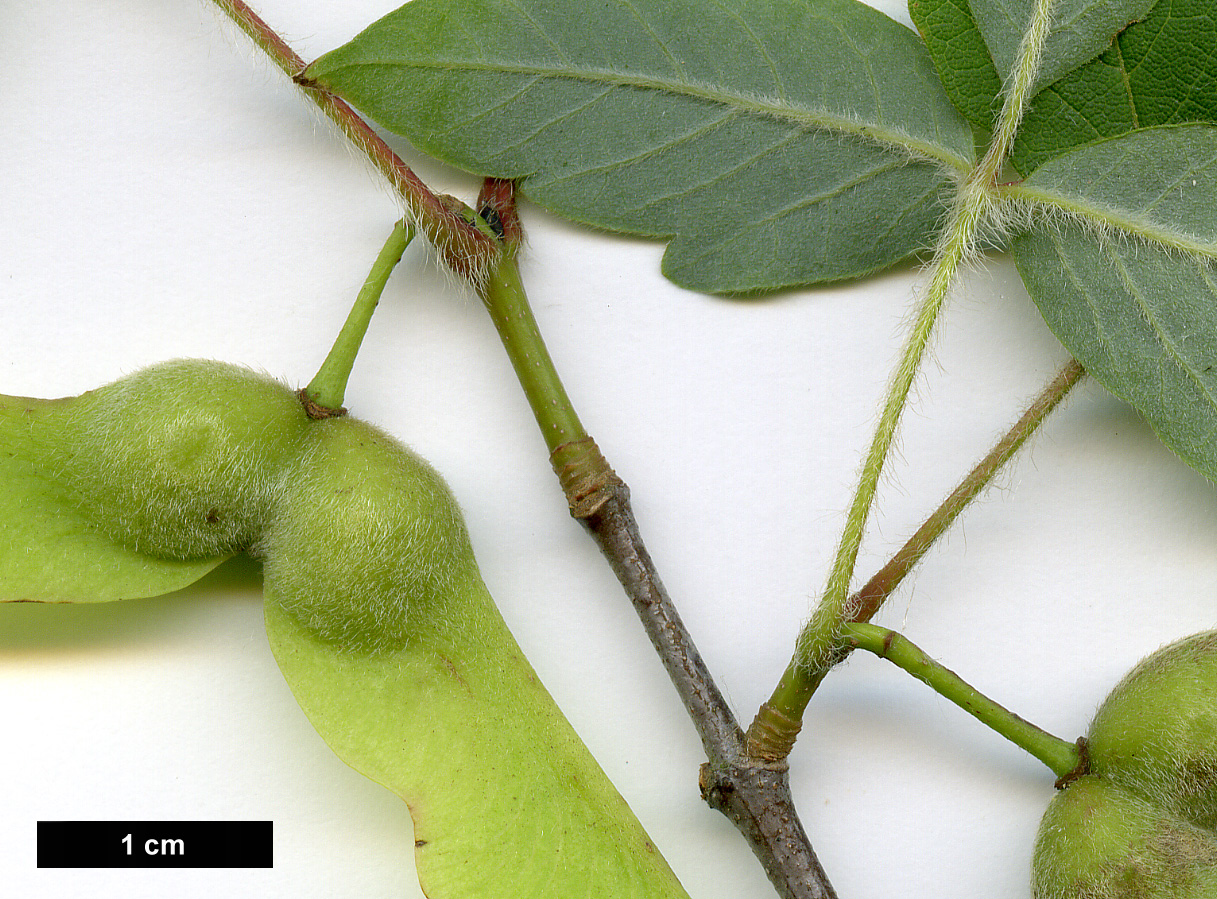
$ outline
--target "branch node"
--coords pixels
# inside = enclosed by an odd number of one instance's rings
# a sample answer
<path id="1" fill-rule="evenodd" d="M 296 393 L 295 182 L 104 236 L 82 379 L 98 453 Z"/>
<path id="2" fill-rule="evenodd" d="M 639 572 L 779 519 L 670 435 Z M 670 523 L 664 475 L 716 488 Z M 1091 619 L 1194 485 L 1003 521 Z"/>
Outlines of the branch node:
<path id="1" fill-rule="evenodd" d="M 594 440 L 589 436 L 582 439 L 562 444 L 555 448 L 551 454 L 551 463 L 568 501 L 572 517 L 578 520 L 586 520 L 595 515 L 611 497 L 621 483 L 599 450 Z"/>
<path id="2" fill-rule="evenodd" d="M 747 752 L 751 758 L 769 761 L 779 761 L 785 759 L 791 751 L 802 726 L 801 720 L 789 717 L 767 702 L 762 704 L 747 733 Z"/>
<path id="3" fill-rule="evenodd" d="M 788 770 L 785 762 L 764 762 L 748 760 L 742 763 L 704 764 L 699 776 L 702 796 L 709 806 L 725 815 L 747 837 L 754 847 L 765 846 L 764 854 L 758 852 L 780 899 L 836 899 L 836 895 L 827 880 L 794 810 L 789 787 Z"/>

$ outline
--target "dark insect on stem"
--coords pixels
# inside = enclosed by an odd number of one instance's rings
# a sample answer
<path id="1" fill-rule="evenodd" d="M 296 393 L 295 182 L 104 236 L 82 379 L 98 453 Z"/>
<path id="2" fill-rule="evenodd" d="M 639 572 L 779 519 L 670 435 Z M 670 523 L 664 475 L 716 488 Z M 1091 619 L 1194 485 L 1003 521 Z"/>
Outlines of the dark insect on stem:
<path id="1" fill-rule="evenodd" d="M 501 241 L 506 237 L 506 229 L 498 211 L 495 207 L 489 204 L 484 204 L 477 209 L 477 213 L 486 223 Z"/>

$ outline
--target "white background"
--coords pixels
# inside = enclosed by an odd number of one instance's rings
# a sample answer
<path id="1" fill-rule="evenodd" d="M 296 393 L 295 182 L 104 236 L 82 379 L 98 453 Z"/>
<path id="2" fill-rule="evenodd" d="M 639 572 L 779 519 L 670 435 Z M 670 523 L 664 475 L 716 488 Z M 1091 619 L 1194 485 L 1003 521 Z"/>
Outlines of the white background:
<path id="1" fill-rule="evenodd" d="M 198 355 L 249 364 L 299 385 L 312 377 L 398 210 L 392 197 L 338 135 L 203 0 L 9 3 L 0 37 L 4 89 L 0 94 L 0 393 L 46 396 L 77 394 L 160 359 Z M 177 596 L 94 607 L 16 605 L 0 608 L 0 893 L 23 897 L 416 897 L 409 818 L 400 800 L 345 768 L 314 733 L 285 687 L 265 643 L 256 570 L 238 563 Z M 850 284 L 740 302 L 685 293 L 659 276 L 660 245 L 582 230 L 525 204 L 530 239 L 524 272 L 542 330 L 584 421 L 631 489 L 647 544 L 708 662 L 745 724 L 776 682 L 823 579 L 919 276 L 911 267 Z M 762 899 L 773 894 L 739 835 L 697 797 L 700 746 L 629 606 L 592 543 L 570 519 L 510 367 L 480 306 L 415 245 L 393 278 L 354 373 L 347 405 L 411 444 L 445 474 L 463 505 L 486 582 L 536 669 L 696 899 Z M 1087 383 L 894 598 L 880 618 L 1023 716 L 1071 740 L 1124 669 L 1161 643 L 1213 625 L 1217 495 L 1162 447 L 1135 413 Z M 794 789 L 809 831 L 842 899 L 1024 898 L 1033 834 L 1053 786 L 1048 771 L 887 663 L 858 657 L 827 679 L 792 758 Z M 969 275 L 947 310 L 858 566 L 860 578 L 873 573 L 1065 360 L 1004 257 Z M 257 871 L 60 871 L 35 869 L 35 823 L 40 819 L 273 819 L 276 867 Z M 308 59 L 338 45 L 395 5 L 395 0 L 264 0 L 262 12 Z M 477 181 L 400 148 L 433 188 L 472 199 Z M 898 0 L 878 4 L 907 24 Z"/>

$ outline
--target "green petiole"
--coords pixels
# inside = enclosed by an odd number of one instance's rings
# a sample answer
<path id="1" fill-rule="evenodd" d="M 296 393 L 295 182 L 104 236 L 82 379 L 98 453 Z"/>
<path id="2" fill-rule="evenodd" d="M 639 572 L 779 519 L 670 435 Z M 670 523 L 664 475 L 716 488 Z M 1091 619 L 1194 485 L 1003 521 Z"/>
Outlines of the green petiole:
<path id="1" fill-rule="evenodd" d="M 336 340 L 317 373 L 301 394 L 311 417 L 322 418 L 342 413 L 345 391 L 352 368 L 372 315 L 378 304 L 388 279 L 414 235 L 414 229 L 403 220 L 397 223 L 377 257 Z"/>
<path id="2" fill-rule="evenodd" d="M 521 280 L 516 252 L 520 236 L 510 184 L 488 180 L 484 190 L 485 210 L 490 211 L 504 228 L 504 251 L 480 284 L 479 292 L 513 367 L 550 454 L 551 463 L 567 498 L 572 515 L 582 521 L 599 509 L 619 482 L 593 440 L 584 428 L 567 393 L 541 335 Z"/>
<path id="3" fill-rule="evenodd" d="M 991 481 L 1084 376 L 1085 371 L 1077 360 L 1071 359 L 1031 404 L 1015 424 L 926 520 L 884 567 L 850 598 L 851 621 L 868 622 L 940 536 L 949 528 L 963 510 Z"/>
<path id="4" fill-rule="evenodd" d="M 1085 761 L 1084 754 L 1078 744 L 1067 742 L 1046 732 L 1016 715 L 982 694 L 951 671 L 929 657 L 909 640 L 893 631 L 870 624 L 854 623 L 843 626 L 842 637 L 850 646 L 866 650 L 897 665 L 1042 762 L 1061 779 L 1076 774 Z"/>

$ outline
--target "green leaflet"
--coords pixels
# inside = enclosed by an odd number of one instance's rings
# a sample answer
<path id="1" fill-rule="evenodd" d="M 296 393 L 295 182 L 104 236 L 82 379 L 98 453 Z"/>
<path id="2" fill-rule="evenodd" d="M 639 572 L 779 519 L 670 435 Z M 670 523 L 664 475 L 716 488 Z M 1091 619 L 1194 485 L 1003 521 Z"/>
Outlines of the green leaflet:
<path id="1" fill-rule="evenodd" d="M 268 590 L 264 612 L 272 650 L 296 698 L 320 734 L 346 763 L 405 798 L 415 825 L 417 871 L 423 891 L 434 899 L 563 899 L 588 896 L 622 899 L 688 899 L 683 889 L 626 805 L 553 703 L 509 633 L 476 575 L 459 605 L 461 621 L 435 621 L 416 626 L 406 649 L 377 652 L 350 651 L 323 641 L 299 625 Z"/>
<path id="2" fill-rule="evenodd" d="M 1188 122 L 1217 121 L 1217 10 L 1209 0 L 1159 0 L 1142 20 L 1126 27 L 1102 54 L 1041 89 L 1027 109 L 1011 152 L 1014 168 L 1026 175 L 1045 161 L 1084 144 L 1140 128 Z M 965 0 L 910 0 L 909 11 L 924 39 L 950 97 L 976 129 L 986 133 L 999 106 L 1000 77 Z"/>
<path id="3" fill-rule="evenodd" d="M 1046 162 L 1011 192 L 1016 196 L 1084 219 L 1089 224 L 1119 231 L 1156 245 L 1167 251 L 1217 257 L 1217 125 L 1191 124 L 1146 129 L 1084 147 Z"/>
<path id="4" fill-rule="evenodd" d="M 343 96 L 377 122 L 445 161 L 480 174 L 522 179 L 522 191 L 542 205 L 579 221 L 636 234 L 673 238 L 664 260 L 664 273 L 682 285 L 713 292 L 744 292 L 858 276 L 894 263 L 931 243 L 953 182 L 946 170 L 966 171 L 972 157 L 972 135 L 944 93 L 917 35 L 856 0 L 719 0 L 622 0 L 590 7 L 579 0 L 414 0 L 308 67 L 306 76 Z"/>
<path id="5" fill-rule="evenodd" d="M 1104 54 L 1041 92 L 1023 120 L 1011 157 L 1016 168 L 1024 174 L 1069 148 L 1143 127 L 1190 122 L 1217 121 L 1217 7 L 1209 0 L 1160 0 L 1143 21 L 1129 26 Z"/>
<path id="6" fill-rule="evenodd" d="M 1063 223 L 1046 216 L 1030 232 L 1014 239 L 1013 248 L 1020 275 L 1052 330 L 1092 375 L 1141 411 L 1164 442 L 1208 478 L 1217 479 L 1217 270 L 1217 127 L 1192 125 L 1147 130 L 1086 147 L 1044 164 L 1026 181 L 1027 196 L 1069 211 Z"/>
<path id="7" fill-rule="evenodd" d="M 1211 264 L 1142 247 L 1097 242 L 1075 225 L 1059 231 L 1043 226 L 1013 241 L 1018 271 L 1049 326 L 1083 366 L 1113 392 L 1139 409 L 1164 442 L 1189 464 L 1212 479 L 1217 479 L 1217 377 L 1211 361 L 1217 357 L 1217 276 Z"/>
<path id="8" fill-rule="evenodd" d="M 994 66 L 983 38 L 977 27 L 967 0 L 909 0 L 910 16 L 922 35 L 947 93 L 966 119 L 984 136 L 990 131 L 1001 105 L 1002 80 Z"/>
<path id="9" fill-rule="evenodd" d="M 1143 19 L 1156 0 L 1054 0 L 1052 22 L 1035 82 L 1036 90 L 1054 82 L 1102 53 L 1112 43 L 1112 38 L 1130 23 Z M 1019 46 L 1028 27 L 1037 0 L 969 0 L 973 16 L 1001 79 L 1008 77 L 1014 65 Z"/>
<path id="10" fill-rule="evenodd" d="M 52 400 L 0 396 L 0 601 L 97 602 L 155 596 L 178 590 L 196 581 L 223 562 L 227 556 L 180 561 L 154 558 L 127 548 L 104 536 L 78 510 L 75 503 L 46 473 L 57 469 L 53 448 L 63 445 L 62 432 L 71 407 L 79 398 Z"/>

